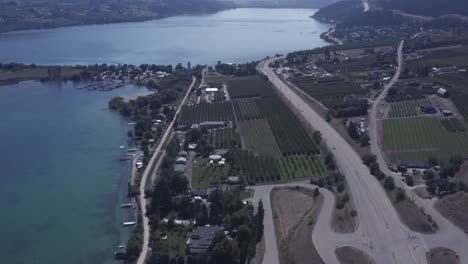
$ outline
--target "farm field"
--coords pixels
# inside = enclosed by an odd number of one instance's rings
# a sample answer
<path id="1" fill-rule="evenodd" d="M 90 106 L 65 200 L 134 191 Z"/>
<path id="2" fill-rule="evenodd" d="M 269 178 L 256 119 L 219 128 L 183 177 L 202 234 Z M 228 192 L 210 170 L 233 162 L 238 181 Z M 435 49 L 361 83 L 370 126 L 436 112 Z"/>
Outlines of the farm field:
<path id="1" fill-rule="evenodd" d="M 205 75 L 205 83 L 225 83 L 234 78 L 235 77 L 230 76 L 220 75 Z"/>
<path id="2" fill-rule="evenodd" d="M 266 119 L 256 119 L 258 120 L 246 121 L 238 121 L 238 127 L 243 139 L 244 148 L 256 154 L 270 155 L 274 157 L 282 157 L 281 151 L 275 139 L 274 135 L 268 122 Z"/>
<path id="3" fill-rule="evenodd" d="M 427 55 L 420 59 L 408 61 L 406 64 L 409 69 L 414 70 L 418 67 L 427 65 L 430 67 L 438 66 L 440 67 L 447 66 L 468 67 L 468 47 L 461 47 L 459 48 L 441 49 L 432 51 Z"/>
<path id="4" fill-rule="evenodd" d="M 465 132 L 466 130 L 466 126 L 462 120 L 455 118 L 451 118 L 447 119 L 441 119 L 440 121 L 442 125 L 447 132 Z"/>
<path id="5" fill-rule="evenodd" d="M 338 77 L 323 78 L 318 80 L 311 77 L 299 77 L 291 79 L 293 83 L 303 90 L 312 97 L 313 97 L 320 101 L 326 105 L 330 105 L 334 100 L 344 98 L 344 97 L 352 94 L 356 95 L 360 95 L 365 97 L 368 92 L 367 90 L 362 88 L 354 83 Z"/>
<path id="6" fill-rule="evenodd" d="M 226 101 L 226 97 L 224 91 L 219 91 L 214 93 L 214 101 L 215 103 L 219 102 L 223 102 Z"/>
<path id="7" fill-rule="evenodd" d="M 259 107 L 257 106 L 256 99 L 248 98 L 250 99 L 233 100 L 233 102 L 235 110 L 237 117 L 238 120 L 247 120 L 260 119 L 265 118 L 265 115 L 261 113 Z"/>
<path id="8" fill-rule="evenodd" d="M 430 157 L 436 157 L 440 159 L 447 160 L 450 156 L 458 154 L 463 155 L 468 155 L 468 133 L 464 132 L 460 133 L 455 133 L 447 132 L 439 120 L 435 118 L 430 118 L 423 117 L 419 118 L 395 119 L 384 120 L 384 147 L 394 162 L 403 161 L 426 161 Z"/>
<path id="9" fill-rule="evenodd" d="M 318 157 L 312 156 L 291 156 L 283 158 L 279 161 L 279 169 L 281 176 L 282 180 L 294 180 L 315 177 L 326 176 L 327 172 L 323 163 Z"/>
<path id="10" fill-rule="evenodd" d="M 275 137 L 276 141 L 280 148 L 283 155 L 318 154 L 320 151 L 317 145 L 313 141 L 305 129 L 297 118 L 289 109 L 281 99 L 277 98 L 269 98 L 258 100 L 257 103 L 262 112 L 266 117 Z"/>
<path id="11" fill-rule="evenodd" d="M 235 128 L 225 128 L 223 129 L 216 129 L 211 132 L 208 136 L 209 143 L 216 149 L 227 149 L 227 148 L 240 146 L 240 137 Z"/>
<path id="12" fill-rule="evenodd" d="M 343 63 L 333 64 L 324 64 L 323 67 L 329 72 L 363 72 L 371 68 L 378 67 L 382 62 L 390 64 L 393 62 L 393 57 L 386 57 L 379 61 L 377 55 L 369 55 L 363 57 L 348 61 Z"/>
<path id="13" fill-rule="evenodd" d="M 223 166 L 219 166 L 216 164 L 209 166 L 209 160 L 205 158 L 198 157 L 194 159 L 194 163 L 192 169 L 192 189 L 206 189 L 212 185 L 216 185 L 221 183 L 221 181 L 226 180 L 229 175 L 230 167 L 227 163 Z"/>
<path id="14" fill-rule="evenodd" d="M 468 120 L 468 88 L 466 85 L 468 82 L 468 72 L 462 73 L 446 74 L 437 77 L 437 80 L 441 81 L 449 85 L 448 92 L 449 90 L 451 100 L 452 100 L 467 122 Z M 468 60 L 468 56 L 464 59 Z"/>
<path id="15" fill-rule="evenodd" d="M 232 107 L 231 102 L 224 102 L 220 103 L 213 103 L 209 104 L 207 103 L 188 106 L 184 106 L 182 110 L 182 114 L 179 123 L 183 125 L 189 126 L 196 123 L 200 123 L 206 121 L 234 121 L 234 116 Z"/>
<path id="16" fill-rule="evenodd" d="M 421 99 L 417 100 L 413 100 L 396 102 L 391 103 L 391 109 L 388 115 L 389 118 L 399 118 L 417 116 L 419 111 L 419 107 L 430 104 L 430 101 L 426 99 Z"/>
<path id="17" fill-rule="evenodd" d="M 281 179 L 278 169 L 277 164 L 277 159 L 269 155 L 256 155 L 248 150 L 234 149 L 229 152 L 229 156 L 233 159 L 235 166 L 232 170 L 233 174 L 239 175 L 250 184 L 261 183 L 265 183 L 277 181 Z"/>
<path id="18" fill-rule="evenodd" d="M 268 97 L 275 96 L 275 91 L 271 87 L 270 83 L 259 76 L 255 75 L 256 76 L 239 77 L 235 77 L 228 81 L 228 91 L 231 99 L 248 98 L 255 97 Z"/>

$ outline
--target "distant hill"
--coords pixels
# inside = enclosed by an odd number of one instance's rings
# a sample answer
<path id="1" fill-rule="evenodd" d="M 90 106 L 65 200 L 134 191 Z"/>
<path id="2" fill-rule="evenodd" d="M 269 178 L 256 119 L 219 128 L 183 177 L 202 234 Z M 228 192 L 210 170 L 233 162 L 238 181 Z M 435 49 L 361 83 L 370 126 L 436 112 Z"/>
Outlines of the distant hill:
<path id="1" fill-rule="evenodd" d="M 326 6 L 340 0 L 220 0 L 220 1 L 232 4 L 238 7 L 258 7 L 289 8 L 318 8 Z"/>
<path id="2" fill-rule="evenodd" d="M 407 13 L 419 15 L 436 17 L 449 14 L 455 14 L 468 15 L 468 0 L 369 0 L 373 5 L 387 9 L 398 9 L 403 11 Z"/>
<path id="3" fill-rule="evenodd" d="M 319 21 L 322 21 L 334 23 L 340 23 L 350 18 L 360 14 L 363 12 L 363 3 L 359 0 L 347 0 L 334 3 L 322 8 L 317 12 L 313 16 L 313 18 Z"/>
<path id="4" fill-rule="evenodd" d="M 181 14 L 204 13 L 214 12 L 234 7 L 234 6 L 228 3 L 217 0 L 0 0 L 0 32 L 29 29 L 48 28 L 77 25 L 111 23 L 139 21 L 161 18 L 169 16 Z"/>

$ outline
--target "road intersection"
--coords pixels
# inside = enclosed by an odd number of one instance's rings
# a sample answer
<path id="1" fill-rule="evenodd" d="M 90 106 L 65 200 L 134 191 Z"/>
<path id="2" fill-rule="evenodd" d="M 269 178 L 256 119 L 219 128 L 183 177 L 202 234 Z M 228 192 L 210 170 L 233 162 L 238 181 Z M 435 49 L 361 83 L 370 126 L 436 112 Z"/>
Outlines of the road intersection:
<path id="1" fill-rule="evenodd" d="M 362 162 L 360 157 L 348 143 L 317 113 L 280 78 L 275 73 L 268 65 L 279 58 L 273 58 L 262 61 L 257 67 L 259 71 L 268 76 L 280 95 L 301 111 L 297 111 L 311 126 L 322 132 L 325 141 L 329 147 L 334 146 L 334 153 L 337 164 L 346 178 L 355 203 L 359 219 L 359 226 L 356 232 L 348 234 L 337 234 L 331 230 L 331 212 L 333 207 L 328 204 L 334 204 L 334 197 L 325 197 L 326 202 L 322 209 L 319 219 L 312 235 L 314 244 L 323 260 L 326 264 L 339 263 L 334 252 L 336 248 L 347 245 L 355 247 L 364 251 L 374 259 L 376 263 L 408 264 L 413 263 L 426 263 L 426 252 L 436 245 L 437 235 L 425 235 L 409 230 L 400 220 L 399 216 L 388 197 L 375 177 L 370 174 L 368 169 Z M 264 239 L 267 241 L 265 258 L 263 263 L 276 263 L 271 261 L 277 257 L 277 248 L 273 248 L 277 244 L 271 241 L 274 237 Z M 262 193 L 262 189 L 254 199 L 266 199 L 268 195 Z M 271 206 L 266 206 L 265 218 L 271 215 Z M 464 233 L 460 230 L 457 238 L 463 240 Z M 398 54 L 402 59 L 402 45 L 400 45 Z M 265 220 L 265 227 L 270 228 L 269 223 Z M 400 64 L 397 69 L 398 75 L 401 70 Z M 265 234 L 271 233 L 271 230 L 265 230 Z M 459 254 L 458 247 L 453 249 Z M 268 256 L 271 252 L 275 256 Z M 267 188 L 263 186 L 257 188 Z"/>

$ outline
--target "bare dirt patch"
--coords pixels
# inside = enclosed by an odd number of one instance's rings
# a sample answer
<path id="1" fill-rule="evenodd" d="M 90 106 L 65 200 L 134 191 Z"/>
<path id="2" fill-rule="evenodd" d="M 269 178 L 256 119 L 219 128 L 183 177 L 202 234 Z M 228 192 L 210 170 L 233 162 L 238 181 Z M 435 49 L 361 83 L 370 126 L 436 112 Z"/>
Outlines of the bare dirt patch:
<path id="1" fill-rule="evenodd" d="M 355 206 L 353 202 L 352 195 L 350 192 L 345 192 L 341 193 L 335 193 L 336 199 L 343 200 L 343 196 L 347 196 L 349 200 L 345 203 L 343 208 L 339 209 L 335 206 L 333 211 L 332 218 L 331 226 L 335 232 L 342 233 L 351 233 L 356 231 L 358 224 L 357 219 L 358 221 L 357 211 L 355 210 Z M 349 190 L 347 183 L 345 189 Z"/>
<path id="2" fill-rule="evenodd" d="M 436 248 L 434 248 L 427 252 L 426 256 L 428 263 L 429 264 L 459 264 L 460 262 L 458 255 L 453 251 L 449 249 L 440 247 Z"/>
<path id="3" fill-rule="evenodd" d="M 332 227 L 336 232 L 341 233 L 351 233 L 355 231 L 357 225 L 356 221 L 356 217 L 353 217 L 351 212 L 352 212 L 354 208 L 350 202 L 349 202 L 347 203 L 346 203 L 345 207 L 341 209 L 334 209 L 332 217 Z"/>
<path id="4" fill-rule="evenodd" d="M 465 183 L 466 184 L 468 184 L 468 161 L 466 160 L 465 160 L 460 168 L 459 172 L 455 175 L 455 178 Z"/>
<path id="5" fill-rule="evenodd" d="M 460 192 L 454 194 L 446 196 L 435 203 L 435 207 L 441 214 L 452 222 L 466 233 L 468 234 L 468 211 L 465 209 L 468 208 L 468 193 Z"/>
<path id="6" fill-rule="evenodd" d="M 337 256 L 337 257 L 341 264 L 375 264 L 374 260 L 368 255 L 364 252 L 358 249 L 349 246 L 345 246 L 336 249 L 335 252 Z"/>
<path id="7" fill-rule="evenodd" d="M 432 218 L 432 217 L 425 212 L 424 209 L 419 207 L 409 198 L 397 202 L 397 189 L 391 192 L 387 192 L 391 201 L 399 215 L 403 223 L 411 230 L 415 232 L 423 233 L 428 234 L 435 233 L 438 228 L 437 224 Z"/>
<path id="8" fill-rule="evenodd" d="M 271 193 L 271 200 L 273 211 L 273 217 L 275 226 L 275 230 L 278 243 L 278 247 L 280 264 L 304 264 L 315 263 L 319 264 L 324 263 L 313 245 L 312 237 L 312 233 L 315 223 L 316 218 L 320 210 L 323 198 L 320 194 L 317 198 L 313 197 L 312 191 L 301 188 L 276 188 Z"/>

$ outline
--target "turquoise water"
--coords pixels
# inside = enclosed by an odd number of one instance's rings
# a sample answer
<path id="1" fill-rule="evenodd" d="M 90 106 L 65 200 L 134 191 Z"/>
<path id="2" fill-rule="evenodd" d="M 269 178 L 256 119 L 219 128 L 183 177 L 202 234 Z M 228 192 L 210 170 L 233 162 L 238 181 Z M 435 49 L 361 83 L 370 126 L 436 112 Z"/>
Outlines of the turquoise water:
<path id="1" fill-rule="evenodd" d="M 127 144 L 126 133 L 128 129 L 128 122 L 115 113 L 106 110 L 108 100 L 115 95 L 128 95 L 138 93 L 142 90 L 134 87 L 127 87 L 108 92 L 95 92 L 76 90 L 73 83 L 57 84 L 43 84 L 39 82 L 24 82 L 20 84 L 0 87 L 0 149 L 1 153 L 0 166 L 2 170 L 0 174 L 0 206 L 3 210 L 0 219 L 0 249 L 1 263 L 15 264 L 20 263 L 113 263 L 112 256 L 113 249 L 122 241 L 126 241 L 128 234 L 120 223 L 133 217 L 118 206 L 125 197 L 129 168 L 129 164 L 118 160 L 123 151 L 118 146 Z"/>
<path id="2" fill-rule="evenodd" d="M 308 17 L 318 11 L 313 9 L 263 9 L 249 8 L 228 10 L 213 14 L 196 16 L 179 16 L 144 22 L 86 26 L 16 32 L 0 34 L 0 51 L 9 51 L 0 53 L 0 62 L 21 62 L 43 64 L 77 64 L 104 63 L 140 64 L 144 63 L 167 64 L 185 63 L 190 60 L 192 64 L 214 64 L 218 61 L 242 63 L 261 59 L 267 56 L 295 50 L 313 48 L 326 44 L 319 38 L 320 34 L 329 29 L 330 25 L 318 22 Z"/>

